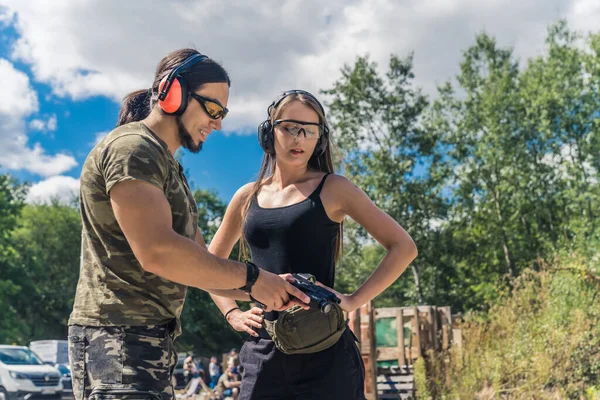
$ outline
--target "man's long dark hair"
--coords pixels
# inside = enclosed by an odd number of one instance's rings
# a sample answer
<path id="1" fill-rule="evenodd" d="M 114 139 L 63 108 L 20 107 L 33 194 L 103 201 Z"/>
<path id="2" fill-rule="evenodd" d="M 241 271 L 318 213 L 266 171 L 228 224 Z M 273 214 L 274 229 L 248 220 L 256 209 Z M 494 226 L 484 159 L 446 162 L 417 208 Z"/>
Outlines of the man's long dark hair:
<path id="1" fill-rule="evenodd" d="M 158 88 L 161 81 L 168 73 L 194 54 L 200 54 L 196 49 L 180 49 L 167 54 L 159 63 L 157 67 L 153 83 L 151 89 L 138 90 L 130 93 L 124 97 L 121 109 L 118 116 L 117 127 L 132 122 L 141 120 L 147 117 L 152 109 L 158 93 Z M 226 83 L 230 86 L 231 82 L 227 73 L 223 67 L 209 58 L 207 58 L 197 63 L 185 71 L 180 74 L 186 82 L 188 89 L 192 91 L 198 91 L 204 84 L 211 83 Z"/>

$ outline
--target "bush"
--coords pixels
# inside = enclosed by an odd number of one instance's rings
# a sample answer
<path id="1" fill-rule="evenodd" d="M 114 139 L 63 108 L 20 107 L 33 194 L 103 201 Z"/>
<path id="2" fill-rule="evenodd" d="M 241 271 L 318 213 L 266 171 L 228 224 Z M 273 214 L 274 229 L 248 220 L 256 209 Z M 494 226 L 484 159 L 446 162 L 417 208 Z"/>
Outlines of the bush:
<path id="1" fill-rule="evenodd" d="M 598 398 L 600 383 L 600 279 L 591 265 L 572 259 L 568 264 L 557 262 L 553 267 L 547 266 L 540 271 L 527 270 L 503 288 L 496 303 L 491 305 L 488 313 L 472 313 L 467 315 L 461 325 L 463 332 L 463 348 L 454 347 L 445 353 L 432 355 L 427 359 L 429 391 L 436 398 L 459 399 L 527 399 Z"/>

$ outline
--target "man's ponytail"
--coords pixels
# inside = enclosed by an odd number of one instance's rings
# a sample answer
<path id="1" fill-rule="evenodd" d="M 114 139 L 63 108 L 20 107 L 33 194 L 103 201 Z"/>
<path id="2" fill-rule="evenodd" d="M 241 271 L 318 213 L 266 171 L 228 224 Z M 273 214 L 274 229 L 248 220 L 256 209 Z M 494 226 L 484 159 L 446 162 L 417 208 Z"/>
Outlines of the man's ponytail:
<path id="1" fill-rule="evenodd" d="M 131 122 L 140 121 L 147 117 L 151 110 L 150 104 L 151 96 L 151 91 L 147 89 L 145 90 L 139 90 L 130 93 L 124 97 L 121 109 L 118 116 L 117 127 Z"/>

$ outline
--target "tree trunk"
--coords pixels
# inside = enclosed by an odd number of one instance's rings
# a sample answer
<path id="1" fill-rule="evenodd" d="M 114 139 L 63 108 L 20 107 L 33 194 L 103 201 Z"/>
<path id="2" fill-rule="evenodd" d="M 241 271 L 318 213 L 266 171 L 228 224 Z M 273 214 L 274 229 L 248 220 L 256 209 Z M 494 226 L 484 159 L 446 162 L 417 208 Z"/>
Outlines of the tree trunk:
<path id="1" fill-rule="evenodd" d="M 511 253 L 505 229 L 503 216 L 502 214 L 501 207 L 498 195 L 494 187 L 492 191 L 494 197 L 494 201 L 496 208 L 496 212 L 501 233 L 502 239 L 503 248 L 505 260 L 507 267 L 508 272 L 513 276 L 516 276 L 516 272 L 514 269 L 514 264 Z"/>
<path id="2" fill-rule="evenodd" d="M 411 263 L 411 271 L 412 271 L 415 284 L 415 288 L 417 296 L 417 301 L 419 304 L 423 304 L 422 290 L 421 287 L 419 274 L 417 269 L 414 263 Z"/>

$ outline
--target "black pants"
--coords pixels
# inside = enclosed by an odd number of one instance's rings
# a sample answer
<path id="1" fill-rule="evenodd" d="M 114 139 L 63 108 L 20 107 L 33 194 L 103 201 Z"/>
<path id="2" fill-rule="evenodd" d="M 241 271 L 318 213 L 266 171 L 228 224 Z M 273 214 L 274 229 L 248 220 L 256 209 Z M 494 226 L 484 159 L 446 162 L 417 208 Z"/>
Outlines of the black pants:
<path id="1" fill-rule="evenodd" d="M 273 399 L 271 400 L 336 400 L 365 400 L 364 387 L 365 371 L 361 356 L 351 331 L 347 329 L 335 345 L 321 352 L 310 354 L 287 355 L 277 350 L 272 340 L 261 338 L 250 338 L 243 346 L 239 353 L 240 362 L 244 369 L 239 400 Z"/>

